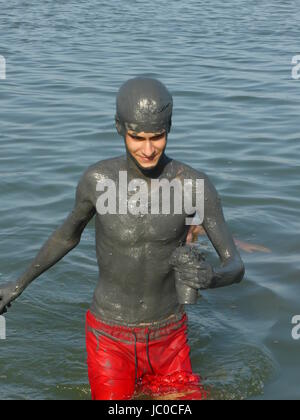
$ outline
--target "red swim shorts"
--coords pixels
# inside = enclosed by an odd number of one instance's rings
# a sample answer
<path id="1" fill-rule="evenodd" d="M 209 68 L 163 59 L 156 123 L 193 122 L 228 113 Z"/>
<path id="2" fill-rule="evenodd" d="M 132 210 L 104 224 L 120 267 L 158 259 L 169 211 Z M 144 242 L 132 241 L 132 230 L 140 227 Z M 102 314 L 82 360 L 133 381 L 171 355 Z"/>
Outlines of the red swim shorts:
<path id="1" fill-rule="evenodd" d="M 86 317 L 86 337 L 88 372 L 93 400 L 126 400 L 131 399 L 138 394 L 145 394 L 151 397 L 174 394 L 174 399 L 207 399 L 207 393 L 201 384 L 199 376 L 192 373 L 190 357 L 190 350 L 187 337 L 187 316 L 185 312 L 181 319 L 167 324 L 162 327 L 153 326 L 143 327 L 130 327 L 119 325 L 110 325 L 101 321 L 88 311 Z"/>

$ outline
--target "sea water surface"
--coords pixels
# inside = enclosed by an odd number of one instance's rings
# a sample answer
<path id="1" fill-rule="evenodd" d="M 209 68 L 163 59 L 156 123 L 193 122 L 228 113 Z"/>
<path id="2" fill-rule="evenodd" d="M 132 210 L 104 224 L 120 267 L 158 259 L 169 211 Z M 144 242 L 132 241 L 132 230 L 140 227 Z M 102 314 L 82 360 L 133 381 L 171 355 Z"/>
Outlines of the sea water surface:
<path id="1" fill-rule="evenodd" d="M 89 1 L 67 0 L 11 0 L 0 4 L 0 53 L 6 60 L 6 79 L 0 79 L 0 284 L 17 278 L 24 271 L 47 238 L 72 209 L 76 185 L 85 168 L 96 161 L 119 155 L 124 151 L 123 141 L 114 129 L 114 108 L 116 91 L 126 79 L 139 75 L 156 77 L 166 84 L 174 96 L 173 128 L 169 138 L 167 151 L 169 155 L 207 173 L 214 183 L 222 199 L 225 217 L 235 238 L 269 248 L 270 252 L 240 252 L 247 268 L 245 279 L 241 284 L 204 293 L 196 306 L 187 307 L 190 322 L 189 339 L 193 366 L 211 388 L 213 398 L 236 399 L 299 398 L 299 358 L 300 342 L 292 338 L 292 317 L 300 313 L 299 247 L 300 113 L 300 81 L 292 78 L 292 57 L 300 53 L 300 21 L 299 2 L 290 0 L 214 0 L 150 1 L 140 0 Z M 0 399 L 90 399 L 85 359 L 84 320 L 97 280 L 97 269 L 94 245 L 94 226 L 92 221 L 86 229 L 79 246 L 57 265 L 34 282 L 6 314 L 7 340 L 0 340 Z M 203 236 L 198 242 L 210 261 L 217 265 L 218 258 L 208 239 Z"/>

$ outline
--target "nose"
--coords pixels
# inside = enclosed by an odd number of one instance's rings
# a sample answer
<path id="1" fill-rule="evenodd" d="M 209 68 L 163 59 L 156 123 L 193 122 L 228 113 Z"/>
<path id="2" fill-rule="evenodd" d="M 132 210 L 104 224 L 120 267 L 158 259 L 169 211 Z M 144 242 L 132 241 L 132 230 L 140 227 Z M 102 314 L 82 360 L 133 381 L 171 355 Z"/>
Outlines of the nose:
<path id="1" fill-rule="evenodd" d="M 143 153 L 145 157 L 150 158 L 153 154 L 155 150 L 151 141 L 152 140 L 146 140 L 144 150 L 143 148 Z"/>

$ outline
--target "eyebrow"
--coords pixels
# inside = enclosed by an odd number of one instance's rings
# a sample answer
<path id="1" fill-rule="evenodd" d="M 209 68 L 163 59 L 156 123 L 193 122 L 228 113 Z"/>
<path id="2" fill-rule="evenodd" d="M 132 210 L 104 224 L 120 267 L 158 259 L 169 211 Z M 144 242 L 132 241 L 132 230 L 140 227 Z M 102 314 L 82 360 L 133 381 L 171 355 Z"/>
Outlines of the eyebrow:
<path id="1" fill-rule="evenodd" d="M 143 139 L 145 138 L 137 135 L 138 134 L 133 133 L 129 133 L 130 136 L 136 139 Z M 165 134 L 164 130 L 163 132 L 159 133 L 156 134 L 150 137 L 150 139 L 156 138 L 161 136 Z"/>

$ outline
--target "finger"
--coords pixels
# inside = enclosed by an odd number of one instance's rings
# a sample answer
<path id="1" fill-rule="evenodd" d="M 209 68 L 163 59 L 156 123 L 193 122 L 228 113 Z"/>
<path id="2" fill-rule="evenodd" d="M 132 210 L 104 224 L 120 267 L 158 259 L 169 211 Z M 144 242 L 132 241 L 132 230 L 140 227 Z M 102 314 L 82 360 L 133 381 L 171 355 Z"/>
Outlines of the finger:
<path id="1" fill-rule="evenodd" d="M 272 251 L 271 249 L 258 245 L 256 245 L 255 248 L 255 250 L 260 251 L 266 253 L 271 253 Z"/>
<path id="2" fill-rule="evenodd" d="M 180 270 L 176 272 L 178 273 L 177 274 L 181 277 L 193 278 L 197 277 L 198 273 L 198 271 L 192 270 L 194 271 L 188 270 Z"/>
<path id="3" fill-rule="evenodd" d="M 198 289 L 200 286 L 199 281 L 195 281 L 194 279 L 190 279 L 182 278 L 179 280 L 180 284 L 183 284 L 190 287 Z"/>
<path id="4" fill-rule="evenodd" d="M 248 248 L 248 252 L 249 250 L 254 251 L 258 251 L 268 253 L 273 252 L 270 249 L 260 245 L 250 245 Z"/>
<path id="5" fill-rule="evenodd" d="M 193 233 L 191 242 L 194 243 L 196 243 L 198 239 L 198 235 L 194 233 Z"/>
<path id="6" fill-rule="evenodd" d="M 208 268 L 206 269 L 199 269 L 198 274 L 198 276 L 208 276 L 212 274 L 212 270 Z"/>
<path id="7" fill-rule="evenodd" d="M 204 235 L 205 233 L 205 232 L 202 226 L 198 225 L 195 227 L 195 233 L 197 233 L 199 235 Z"/>
<path id="8" fill-rule="evenodd" d="M 238 247 L 246 252 L 251 253 L 253 253 L 254 251 L 258 251 L 266 253 L 271 253 L 272 251 L 272 250 L 263 246 L 255 244 L 251 244 L 235 239 L 235 242 Z"/>
<path id="9" fill-rule="evenodd" d="M 186 243 L 191 243 L 193 236 L 191 233 L 188 233 L 186 240 Z"/>
<path id="10" fill-rule="evenodd" d="M 201 267 L 199 266 L 188 264 L 180 264 L 179 266 L 178 264 L 176 268 L 175 266 L 175 270 L 181 272 L 195 272 Z"/>
<path id="11" fill-rule="evenodd" d="M 189 283 L 193 283 L 197 282 L 197 278 L 195 277 L 181 276 L 177 276 L 176 280 L 181 281 L 179 282 Z"/>
<path id="12" fill-rule="evenodd" d="M 196 228 L 196 226 L 195 225 L 191 225 L 189 229 L 189 233 L 194 232 Z"/>
<path id="13" fill-rule="evenodd" d="M 200 285 L 194 282 L 186 282 L 185 284 L 189 287 L 193 289 L 197 289 L 196 290 L 200 288 Z"/>

